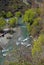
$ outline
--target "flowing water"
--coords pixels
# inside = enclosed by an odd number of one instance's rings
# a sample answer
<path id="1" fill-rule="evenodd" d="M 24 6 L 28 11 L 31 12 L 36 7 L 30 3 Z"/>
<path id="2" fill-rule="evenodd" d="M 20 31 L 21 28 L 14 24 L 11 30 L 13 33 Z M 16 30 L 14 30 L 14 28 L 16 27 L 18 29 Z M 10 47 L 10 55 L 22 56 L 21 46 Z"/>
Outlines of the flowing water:
<path id="1" fill-rule="evenodd" d="M 3 63 L 5 59 L 6 55 L 8 52 L 9 51 L 13 49 L 16 42 L 16 45 L 18 43 L 19 44 L 20 41 L 20 43 L 23 44 L 23 43 L 21 43 L 22 39 L 23 41 L 27 40 L 27 41 L 26 44 L 24 43 L 26 45 L 30 42 L 31 42 L 31 39 L 29 36 L 28 32 L 26 28 L 25 24 L 22 23 L 22 19 L 21 17 L 18 21 L 19 25 L 19 29 L 17 31 L 13 36 L 11 40 L 10 40 L 8 44 L 5 48 L 5 51 L 1 52 L 3 51 L 0 51 L 0 65 L 3 65 Z M 21 40 L 18 42 L 18 41 L 19 38 Z M 28 40 L 26 39 L 29 38 L 30 40 Z M 2 55 L 6 54 L 5 55 L 5 56 Z"/>

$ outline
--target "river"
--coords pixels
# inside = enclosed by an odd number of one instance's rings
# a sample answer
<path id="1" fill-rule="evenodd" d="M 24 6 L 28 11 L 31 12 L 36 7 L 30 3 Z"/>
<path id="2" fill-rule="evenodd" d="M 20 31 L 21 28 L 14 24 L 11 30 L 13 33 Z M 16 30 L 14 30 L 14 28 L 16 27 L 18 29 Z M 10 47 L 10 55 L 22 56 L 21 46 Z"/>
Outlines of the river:
<path id="1" fill-rule="evenodd" d="M 29 46 L 31 43 L 31 37 L 29 37 L 29 34 L 27 30 L 26 25 L 22 23 L 22 18 L 21 18 L 18 20 L 19 26 L 16 31 L 16 34 L 15 32 L 12 38 L 12 40 L 11 38 L 5 48 L 5 52 L 4 49 L 2 52 L 0 49 L 0 65 L 3 65 L 6 55 L 6 54 L 14 48 L 14 45 L 18 45 L 21 44 L 27 46 Z M 24 41 L 25 43 L 23 43 Z M 5 57 L 4 55 L 5 53 Z M 25 42 L 25 41 L 26 41 L 27 42 Z M 29 44 L 29 42 L 30 42 L 30 43 Z"/>

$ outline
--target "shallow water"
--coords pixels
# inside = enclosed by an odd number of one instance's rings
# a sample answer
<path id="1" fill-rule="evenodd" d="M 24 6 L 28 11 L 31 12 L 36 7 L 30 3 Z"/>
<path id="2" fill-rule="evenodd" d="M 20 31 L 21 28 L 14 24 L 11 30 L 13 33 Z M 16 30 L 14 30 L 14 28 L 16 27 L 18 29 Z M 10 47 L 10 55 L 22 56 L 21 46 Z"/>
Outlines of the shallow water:
<path id="1" fill-rule="evenodd" d="M 21 40 L 25 40 L 28 36 L 29 37 L 28 31 L 27 30 L 25 24 L 22 23 L 22 19 L 21 17 L 18 21 L 18 22 L 20 25 L 19 27 L 21 28 L 14 34 L 12 39 L 8 42 L 8 44 L 5 48 L 5 50 L 10 49 L 7 51 L 2 51 L 4 52 L 0 51 L 0 65 L 3 65 L 4 59 L 5 61 L 6 54 L 10 51 L 15 47 L 13 46 L 17 44 L 16 43 L 18 40 L 20 36 Z M 27 43 L 26 44 L 26 46 L 29 42 L 29 39 L 28 41 L 23 44 Z M 5 53 L 5 56 L 2 55 L 4 55 Z M 19 22 L 20 22 L 21 23 L 19 23 Z M 21 31 L 21 32 L 20 33 L 20 31 Z M 31 40 L 30 41 L 31 43 Z M 21 41 L 20 42 L 21 44 Z"/>

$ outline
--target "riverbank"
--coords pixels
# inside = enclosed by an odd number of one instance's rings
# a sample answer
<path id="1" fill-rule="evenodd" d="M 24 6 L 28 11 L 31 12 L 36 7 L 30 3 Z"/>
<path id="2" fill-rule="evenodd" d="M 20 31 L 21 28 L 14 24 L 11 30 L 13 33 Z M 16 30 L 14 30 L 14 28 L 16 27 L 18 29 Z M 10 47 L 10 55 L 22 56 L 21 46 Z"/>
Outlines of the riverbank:
<path id="1" fill-rule="evenodd" d="M 6 48 L 5 47 L 8 43 L 10 39 L 12 39 L 13 36 L 16 31 L 17 28 L 13 28 L 14 33 L 12 33 L 12 34 L 7 32 L 9 30 L 5 29 L 4 29 L 6 32 L 0 33 L 0 44 L 2 48 Z M 5 33 L 5 34 L 4 35 L 4 33 Z"/>

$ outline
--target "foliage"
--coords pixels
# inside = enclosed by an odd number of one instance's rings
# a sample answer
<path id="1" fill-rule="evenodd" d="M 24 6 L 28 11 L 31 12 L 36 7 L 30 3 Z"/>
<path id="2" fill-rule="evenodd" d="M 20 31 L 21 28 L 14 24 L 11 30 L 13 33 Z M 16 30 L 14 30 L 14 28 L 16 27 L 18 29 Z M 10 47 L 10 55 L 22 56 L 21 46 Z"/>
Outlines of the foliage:
<path id="1" fill-rule="evenodd" d="M 0 17 L 5 17 L 5 13 L 6 15 L 5 11 L 1 11 L 0 13 Z"/>
<path id="2" fill-rule="evenodd" d="M 44 65 L 44 58 L 40 60 L 39 65 Z"/>
<path id="3" fill-rule="evenodd" d="M 32 55 L 35 55 L 36 52 L 40 52 L 42 50 L 41 46 L 43 45 L 44 41 L 44 34 L 40 34 L 40 35 L 36 41 L 35 39 L 32 50 Z"/>
<path id="4" fill-rule="evenodd" d="M 19 18 L 20 17 L 22 16 L 21 12 L 19 11 L 15 13 L 15 16 Z"/>
<path id="5" fill-rule="evenodd" d="M 41 8 L 36 8 L 36 12 L 38 15 L 39 17 L 41 13 Z"/>
<path id="6" fill-rule="evenodd" d="M 35 18 L 33 24 L 31 25 L 35 26 L 38 26 L 40 21 L 42 20 L 40 19 L 42 18 L 39 17 Z"/>
<path id="7" fill-rule="evenodd" d="M 38 36 L 41 29 L 41 25 L 40 24 L 42 20 L 40 16 L 38 16 L 36 10 L 34 9 L 30 9 L 26 11 L 23 17 L 23 22 L 26 23 L 27 29 L 28 31 L 33 37 Z M 37 11 L 38 11 L 38 10 L 37 9 Z M 33 33 L 32 34 L 32 32 L 33 32 Z"/>
<path id="8" fill-rule="evenodd" d="M 10 18 L 9 22 L 9 26 L 12 27 L 14 27 L 17 23 L 17 18 L 15 17 L 11 18 Z"/>
<path id="9" fill-rule="evenodd" d="M 0 19 L 0 30 L 3 29 L 6 24 L 6 22 L 2 16 Z"/>
<path id="10" fill-rule="evenodd" d="M 8 18 L 13 16 L 13 15 L 9 10 L 6 14 L 6 18 L 7 16 Z"/>
<path id="11" fill-rule="evenodd" d="M 37 18 L 35 18 L 33 24 L 31 26 L 31 35 L 34 37 L 39 35 L 41 28 L 40 21 L 41 23 L 41 18 L 39 17 Z M 33 33 L 32 34 L 32 32 L 33 32 Z"/>
<path id="12" fill-rule="evenodd" d="M 32 65 L 30 63 L 26 61 L 27 62 L 23 61 L 21 62 L 9 62 L 9 64 L 7 65 Z"/>
<path id="13" fill-rule="evenodd" d="M 27 23 L 26 26 L 29 33 L 31 32 L 31 28 L 30 24 Z"/>
<path id="14" fill-rule="evenodd" d="M 6 17 L 6 12 L 4 11 L 2 11 L 2 17 Z"/>
<path id="15" fill-rule="evenodd" d="M 39 65 L 39 63 L 41 60 L 41 54 L 43 50 L 42 48 L 44 44 L 44 34 L 40 34 L 40 35 L 37 40 L 36 38 L 33 43 L 32 52 L 33 61 L 35 65 Z"/>
<path id="16" fill-rule="evenodd" d="M 6 0 L 6 3 L 5 0 L 4 1 L 4 2 L 1 0 L 0 3 L 0 10 L 2 11 L 3 10 L 7 12 L 8 11 L 9 11 L 13 12 L 13 16 L 14 14 L 14 12 L 19 11 L 22 11 L 22 14 L 26 9 L 30 6 L 28 6 L 21 1 L 23 0 Z M 3 2 L 3 6 L 2 4 Z"/>
<path id="17" fill-rule="evenodd" d="M 25 22 L 29 22 L 31 24 L 32 23 L 34 18 L 35 18 L 36 14 L 36 12 L 32 9 L 30 9 L 26 11 L 23 17 L 23 21 Z"/>

